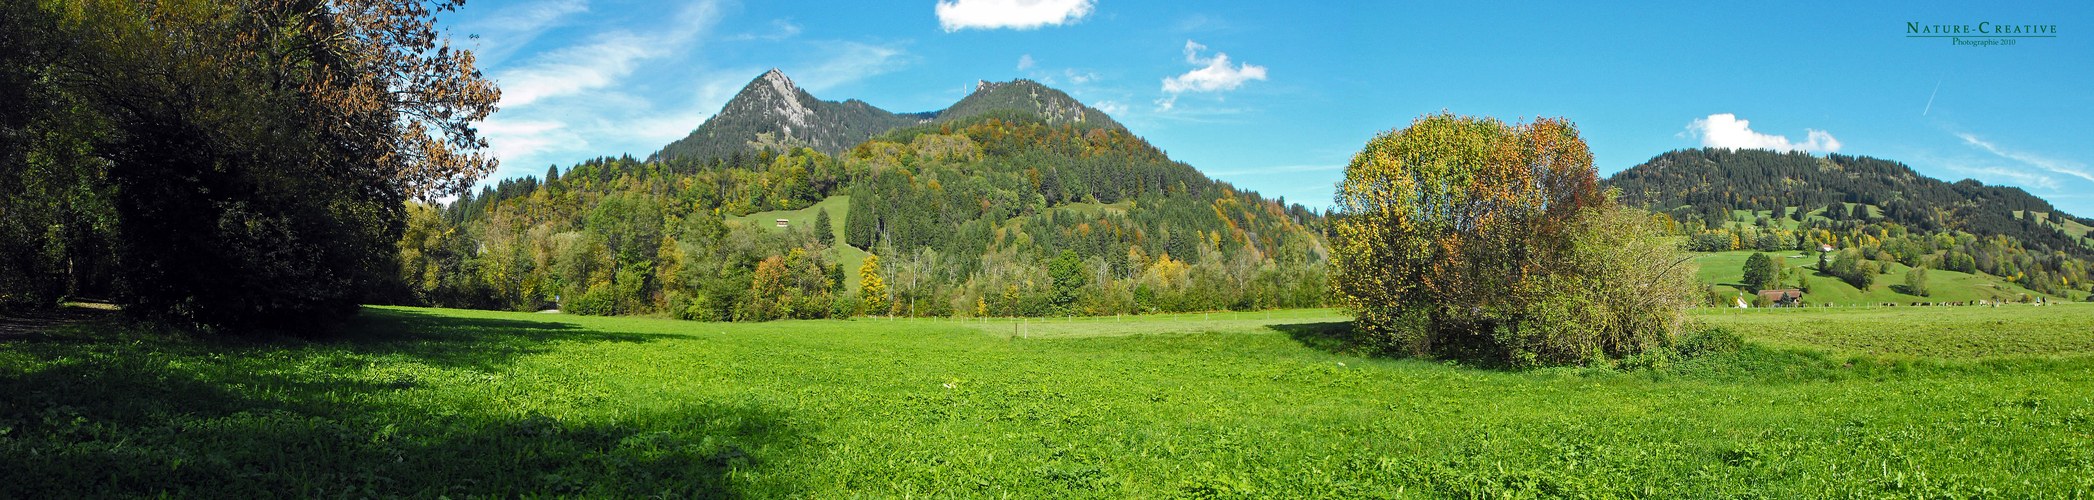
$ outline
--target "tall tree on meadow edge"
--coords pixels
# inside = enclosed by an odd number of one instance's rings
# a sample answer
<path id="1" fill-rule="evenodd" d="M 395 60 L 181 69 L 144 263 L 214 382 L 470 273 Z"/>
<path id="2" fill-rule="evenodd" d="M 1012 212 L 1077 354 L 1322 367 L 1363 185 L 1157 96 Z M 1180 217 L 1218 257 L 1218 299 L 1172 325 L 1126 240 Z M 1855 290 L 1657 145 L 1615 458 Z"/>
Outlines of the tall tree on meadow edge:
<path id="1" fill-rule="evenodd" d="M 1482 358 L 1518 366 L 1580 362 L 1595 352 L 1620 357 L 1669 344 L 1693 295 L 1688 286 L 1638 291 L 1633 279 L 1619 279 L 1630 268 L 1641 267 L 1677 282 L 1692 277 L 1692 263 L 1662 241 L 1661 225 L 1633 224 L 1626 233 L 1611 234 L 1598 222 L 1640 218 L 1637 214 L 1625 215 L 1599 190 L 1589 151 L 1570 123 L 1552 118 L 1521 125 L 1442 113 L 1420 118 L 1404 129 L 1378 135 L 1352 158 L 1336 199 L 1333 286 L 1355 315 L 1355 327 L 1388 350 Z M 1617 307 L 1598 301 L 1613 295 L 1661 294 L 1655 306 Z M 1610 240 L 1635 252 L 1606 250 Z"/>
<path id="2" fill-rule="evenodd" d="M 1914 266 L 1907 271 L 1906 276 L 1906 292 L 1911 295 L 1925 297 L 1931 295 L 1931 291 L 1929 286 L 1927 268 L 1924 266 Z"/>
<path id="3" fill-rule="evenodd" d="M 177 2 L 83 0 L 44 3 L 27 12 L 52 21 L 20 35 L 48 43 L 44 57 L 33 61 L 37 93 L 72 106 L 67 112 L 103 127 L 55 131 L 82 151 L 74 165 L 93 170 L 92 178 L 108 189 L 120 297 L 132 313 L 227 331 L 256 327 L 304 326 L 348 315 L 376 284 L 396 279 L 396 247 L 404 227 L 406 200 L 459 192 L 495 167 L 473 125 L 494 110 L 500 92 L 474 68 L 474 56 L 443 41 L 434 18 L 461 5 L 463 0 L 388 0 Z"/>
<path id="4" fill-rule="evenodd" d="M 865 315 L 885 315 L 888 311 L 886 284 L 882 274 L 878 255 L 868 254 L 859 270 L 861 285 L 860 293 Z"/>
<path id="5" fill-rule="evenodd" d="M 1742 268 L 1743 276 L 1743 284 L 1749 289 L 1755 292 L 1772 288 L 1778 285 L 1777 268 L 1773 260 L 1762 253 L 1756 252 L 1747 258 Z"/>
<path id="6" fill-rule="evenodd" d="M 830 215 L 824 207 L 818 210 L 814 221 L 813 228 L 817 241 L 826 246 L 830 246 L 834 244 L 834 230 Z"/>
<path id="7" fill-rule="evenodd" d="M 1064 249 L 1049 263 L 1048 270 L 1053 286 L 1051 300 L 1054 307 L 1059 311 L 1066 311 L 1076 302 L 1081 291 L 1088 283 L 1088 276 L 1084 268 L 1082 259 L 1074 250 Z"/>

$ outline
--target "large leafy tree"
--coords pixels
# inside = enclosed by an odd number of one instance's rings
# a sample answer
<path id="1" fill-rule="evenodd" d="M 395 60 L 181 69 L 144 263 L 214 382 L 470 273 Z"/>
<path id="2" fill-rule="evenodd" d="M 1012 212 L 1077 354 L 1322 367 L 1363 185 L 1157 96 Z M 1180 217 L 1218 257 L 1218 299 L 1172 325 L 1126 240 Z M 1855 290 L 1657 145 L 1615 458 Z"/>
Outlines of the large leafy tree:
<path id="1" fill-rule="evenodd" d="M 500 93 L 475 70 L 471 52 L 451 49 L 434 23 L 437 14 L 457 8 L 462 0 L 247 0 L 227 2 L 159 2 L 140 0 L 85 0 L 7 7 L 50 21 L 23 35 L 44 51 L 25 61 L 39 76 L 30 87 L 72 107 L 65 111 L 105 125 L 92 130 L 45 129 L 52 135 L 28 147 L 77 143 L 80 157 L 69 171 L 88 169 L 89 184 L 105 189 L 113 214 L 113 260 L 121 296 L 132 312 L 226 330 L 305 324 L 349 314 L 375 283 L 396 279 L 393 266 L 405 219 L 405 200 L 460 191 L 495 167 L 473 125 L 493 110 Z"/>
<path id="2" fill-rule="evenodd" d="M 1742 268 L 1743 281 L 1747 288 L 1756 291 L 1774 288 L 1777 283 L 1778 276 L 1776 263 L 1769 257 L 1762 253 L 1755 252 L 1748 257 Z"/>
<path id="3" fill-rule="evenodd" d="M 1437 114 L 1420 118 L 1404 129 L 1376 136 L 1351 160 L 1337 197 L 1333 285 L 1356 315 L 1356 327 L 1395 350 L 1479 357 L 1517 364 L 1573 362 L 1595 350 L 1614 355 L 1630 354 L 1666 342 L 1677 321 L 1609 321 L 1605 323 L 1655 328 L 1655 332 L 1607 342 L 1587 309 L 1598 307 L 1586 294 L 1641 293 L 1621 280 L 1623 259 L 1658 258 L 1657 267 L 1674 276 L 1680 260 L 1657 254 L 1580 250 L 1579 241 L 1629 241 L 1645 253 L 1669 247 L 1648 243 L 1659 231 L 1640 231 L 1613 237 L 1580 236 L 1603 227 L 1583 222 L 1612 210 L 1608 197 L 1599 192 L 1589 151 L 1568 121 L 1549 119 L 1513 126 L 1493 119 Z M 1643 311 L 1676 316 L 1680 302 L 1667 299 L 1663 308 L 1598 309 L 1628 315 Z"/>

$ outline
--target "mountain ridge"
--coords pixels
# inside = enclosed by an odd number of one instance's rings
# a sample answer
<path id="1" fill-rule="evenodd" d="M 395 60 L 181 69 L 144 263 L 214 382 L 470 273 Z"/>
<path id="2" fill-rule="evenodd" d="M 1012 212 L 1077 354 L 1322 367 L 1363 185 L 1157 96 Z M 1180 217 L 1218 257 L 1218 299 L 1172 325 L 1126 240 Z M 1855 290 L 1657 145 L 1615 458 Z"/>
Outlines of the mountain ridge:
<path id="1" fill-rule="evenodd" d="M 953 122 L 987 114 L 1012 112 L 1036 115 L 1050 124 L 1073 124 L 1126 131 L 1125 127 L 1103 112 L 1086 105 L 1066 93 L 1029 79 L 1016 79 L 1006 82 L 977 81 L 976 89 L 945 109 L 910 113 L 891 112 L 855 98 L 838 101 L 825 101 L 800 88 L 778 68 L 772 68 L 749 82 L 717 112 L 684 137 L 663 146 L 647 158 L 651 161 L 693 160 L 706 161 L 766 150 L 780 152 L 804 146 L 834 156 L 849 148 L 891 130 L 914 125 Z"/>

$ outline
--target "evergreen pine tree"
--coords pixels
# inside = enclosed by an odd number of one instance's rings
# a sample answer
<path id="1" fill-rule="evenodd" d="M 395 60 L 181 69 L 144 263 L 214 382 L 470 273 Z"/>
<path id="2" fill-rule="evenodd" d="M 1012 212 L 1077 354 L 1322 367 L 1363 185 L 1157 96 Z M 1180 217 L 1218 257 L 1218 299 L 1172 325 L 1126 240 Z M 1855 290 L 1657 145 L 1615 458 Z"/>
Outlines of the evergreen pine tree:
<path id="1" fill-rule="evenodd" d="M 818 210 L 816 217 L 815 217 L 813 230 L 818 241 L 825 245 L 833 245 L 835 240 L 833 226 L 829 215 L 825 208 Z"/>

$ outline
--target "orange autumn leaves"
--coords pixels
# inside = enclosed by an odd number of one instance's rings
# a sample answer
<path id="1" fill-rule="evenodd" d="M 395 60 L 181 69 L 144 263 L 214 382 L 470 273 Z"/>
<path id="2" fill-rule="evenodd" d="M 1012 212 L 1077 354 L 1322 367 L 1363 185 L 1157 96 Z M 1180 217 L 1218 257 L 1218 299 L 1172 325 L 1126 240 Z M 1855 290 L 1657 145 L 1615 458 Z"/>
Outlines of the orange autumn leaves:
<path id="1" fill-rule="evenodd" d="M 1338 190 L 1333 283 L 1363 331 L 1386 342 L 1388 349 L 1422 354 L 1455 351 L 1522 363 L 1544 358 L 1575 358 L 1578 347 L 1554 345 L 1565 329 L 1546 321 L 1579 302 L 1564 299 L 1581 277 L 1600 275 L 1574 249 L 1579 221 L 1590 211 L 1612 206 L 1600 191 L 1590 152 L 1572 124 L 1556 118 L 1520 124 L 1442 113 L 1419 118 L 1410 127 L 1376 136 L 1354 157 Z"/>

